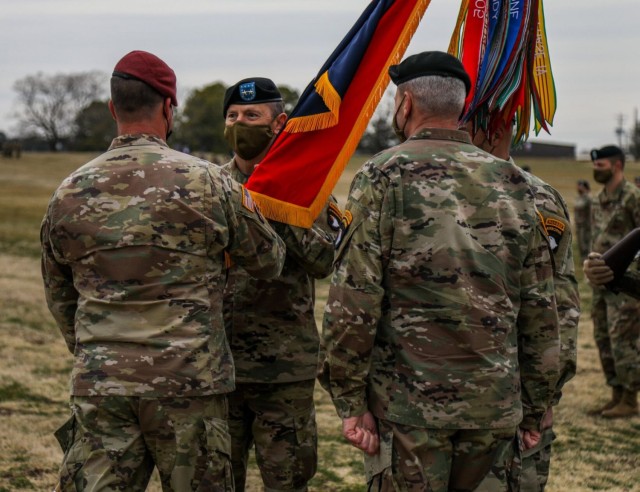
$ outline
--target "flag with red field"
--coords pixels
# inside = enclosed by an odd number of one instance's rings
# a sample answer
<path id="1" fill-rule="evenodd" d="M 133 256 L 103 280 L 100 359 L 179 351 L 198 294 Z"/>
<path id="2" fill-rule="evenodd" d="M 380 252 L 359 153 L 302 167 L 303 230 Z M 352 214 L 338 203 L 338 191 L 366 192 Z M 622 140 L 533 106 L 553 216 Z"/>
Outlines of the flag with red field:
<path id="1" fill-rule="evenodd" d="M 320 70 L 318 74 L 305 90 L 289 118 L 284 129 L 278 136 L 266 156 L 253 173 L 247 184 L 264 215 L 270 219 L 309 228 L 322 209 L 359 142 L 389 82 L 388 67 L 400 61 L 428 5 L 431 0 L 374 0 L 369 5 Z"/>

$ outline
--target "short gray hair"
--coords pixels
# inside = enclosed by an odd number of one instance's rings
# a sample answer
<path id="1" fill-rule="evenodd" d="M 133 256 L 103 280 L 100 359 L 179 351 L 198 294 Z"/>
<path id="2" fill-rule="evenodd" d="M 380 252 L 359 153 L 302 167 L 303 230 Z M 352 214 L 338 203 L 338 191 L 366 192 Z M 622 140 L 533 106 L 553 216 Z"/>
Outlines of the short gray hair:
<path id="1" fill-rule="evenodd" d="M 414 96 L 412 102 L 416 106 L 417 110 L 425 115 L 443 118 L 449 118 L 457 120 L 460 116 L 463 110 L 466 97 L 466 92 L 465 85 L 463 81 L 453 77 L 431 76 L 425 76 L 412 79 L 398 86 L 398 91 L 403 92 L 408 92 Z"/>

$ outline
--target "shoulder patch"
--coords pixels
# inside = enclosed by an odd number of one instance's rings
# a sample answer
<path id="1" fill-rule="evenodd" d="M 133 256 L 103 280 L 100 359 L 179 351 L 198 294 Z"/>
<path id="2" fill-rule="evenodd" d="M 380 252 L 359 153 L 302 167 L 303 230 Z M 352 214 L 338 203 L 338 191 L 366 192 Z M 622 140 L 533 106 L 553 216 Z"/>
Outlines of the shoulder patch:
<path id="1" fill-rule="evenodd" d="M 242 186 L 242 205 L 251 212 L 254 213 L 255 211 L 256 206 L 250 193 L 249 190 L 247 190 L 245 186 Z"/>
<path id="2" fill-rule="evenodd" d="M 242 184 L 242 206 L 252 213 L 254 213 L 263 224 L 265 220 L 261 213 L 258 204 L 254 200 L 249 190 Z"/>
<path id="3" fill-rule="evenodd" d="M 341 211 L 337 205 L 333 203 L 329 203 L 327 213 L 327 221 L 329 226 L 332 230 L 336 231 L 340 230 L 343 215 Z"/>
<path id="4" fill-rule="evenodd" d="M 352 213 L 347 209 L 342 216 L 339 225 L 338 233 L 335 241 L 335 245 L 336 249 L 339 247 L 343 239 L 347 234 L 349 228 L 353 220 Z"/>
<path id="5" fill-rule="evenodd" d="M 565 223 L 552 217 L 544 217 L 544 225 L 549 239 L 551 250 L 555 253 L 559 246 L 562 240 L 566 227 Z"/>

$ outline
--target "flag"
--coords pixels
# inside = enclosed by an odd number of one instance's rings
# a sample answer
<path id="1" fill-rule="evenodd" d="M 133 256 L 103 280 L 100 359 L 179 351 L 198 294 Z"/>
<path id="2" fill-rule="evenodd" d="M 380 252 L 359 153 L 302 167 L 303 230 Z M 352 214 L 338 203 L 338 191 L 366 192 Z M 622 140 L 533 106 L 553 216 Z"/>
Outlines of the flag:
<path id="1" fill-rule="evenodd" d="M 368 6 L 304 91 L 289 118 L 284 129 L 277 137 L 264 159 L 256 168 L 246 184 L 265 217 L 301 227 L 310 227 L 326 203 L 336 183 L 354 151 L 389 82 L 388 67 L 400 61 L 428 5 L 431 0 L 373 0 Z"/>
<path id="2" fill-rule="evenodd" d="M 501 125 L 515 119 L 514 144 L 521 143 L 528 138 L 532 116 L 536 135 L 542 129 L 550 133 L 556 108 L 556 96 L 547 40 L 542 0 L 495 0 L 481 1 L 463 0 L 448 51 L 461 59 L 472 80 L 472 88 L 467 98 L 462 122 L 473 121 L 474 129 L 481 128 L 489 134 Z"/>

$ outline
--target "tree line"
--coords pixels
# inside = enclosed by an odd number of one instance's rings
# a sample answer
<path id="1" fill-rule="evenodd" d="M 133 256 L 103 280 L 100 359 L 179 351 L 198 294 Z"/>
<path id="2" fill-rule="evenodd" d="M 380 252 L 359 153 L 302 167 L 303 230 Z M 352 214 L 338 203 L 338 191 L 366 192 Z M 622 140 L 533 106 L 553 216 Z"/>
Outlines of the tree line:
<path id="1" fill-rule="evenodd" d="M 108 77 L 104 72 L 91 71 L 78 73 L 49 75 L 41 73 L 30 75 L 16 81 L 13 87 L 17 95 L 17 112 L 15 116 L 23 149 L 30 150 L 104 151 L 116 134 L 116 125 L 108 109 Z M 197 153 L 229 154 L 230 150 L 223 136 L 224 120 L 222 116 L 223 100 L 227 86 L 221 82 L 216 82 L 190 91 L 174 115 L 174 132 L 171 138 L 171 145 L 177 149 Z M 373 153 L 387 147 L 394 142 L 394 135 L 391 129 L 392 105 L 387 95 L 378 109 L 360 143 L 360 151 Z M 300 95 L 297 90 L 285 85 L 279 85 L 287 114 L 293 109 Z M 0 145 L 7 136 L 0 132 Z"/>

